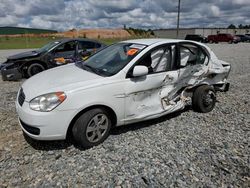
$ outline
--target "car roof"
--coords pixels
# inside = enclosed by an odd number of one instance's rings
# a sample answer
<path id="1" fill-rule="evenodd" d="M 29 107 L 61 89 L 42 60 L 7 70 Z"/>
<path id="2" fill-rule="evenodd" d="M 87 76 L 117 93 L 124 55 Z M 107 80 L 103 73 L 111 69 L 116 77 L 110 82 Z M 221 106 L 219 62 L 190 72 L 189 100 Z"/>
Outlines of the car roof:
<path id="1" fill-rule="evenodd" d="M 76 40 L 79 41 L 85 41 L 99 43 L 101 44 L 102 43 L 96 40 L 84 38 L 62 38 L 64 39 L 55 40 L 56 43 L 56 41 L 61 42 L 68 42 Z"/>
<path id="2" fill-rule="evenodd" d="M 199 34 L 188 34 L 185 36 L 202 36 Z"/>
<path id="3" fill-rule="evenodd" d="M 171 43 L 185 41 L 185 40 L 172 39 L 156 38 L 152 38 L 148 39 L 137 39 L 122 41 L 121 42 L 129 43 L 133 43 L 147 45 L 149 46 L 153 44 L 163 42 L 167 43 Z"/>

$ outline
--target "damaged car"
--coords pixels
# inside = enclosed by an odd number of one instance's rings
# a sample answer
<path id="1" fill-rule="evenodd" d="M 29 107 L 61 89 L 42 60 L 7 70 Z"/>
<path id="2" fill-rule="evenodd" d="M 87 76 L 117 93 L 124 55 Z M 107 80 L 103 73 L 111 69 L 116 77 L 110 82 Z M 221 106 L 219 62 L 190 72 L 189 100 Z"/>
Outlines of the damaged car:
<path id="1" fill-rule="evenodd" d="M 18 80 L 24 78 L 28 78 L 38 73 L 51 68 L 73 62 L 89 56 L 101 48 L 105 47 L 105 45 L 99 42 L 94 40 L 84 39 L 62 39 L 55 41 L 51 42 L 39 49 L 32 51 L 21 53 L 8 57 L 6 62 L 0 64 L 0 68 L 2 76 L 3 81 L 13 81 Z"/>
<path id="2" fill-rule="evenodd" d="M 188 106 L 192 106 L 193 110 L 203 113 L 210 112 L 214 108 L 216 101 L 216 91 L 226 91 L 230 88 L 227 79 L 231 68 L 230 64 L 217 58 L 210 48 L 201 43 L 183 40 L 157 39 L 139 39 L 119 42 L 101 50 L 86 60 L 48 70 L 32 77 L 24 82 L 18 93 L 16 107 L 21 127 L 25 134 L 36 140 L 56 140 L 70 137 L 74 139 L 76 143 L 85 148 L 91 147 L 99 144 L 107 138 L 112 127 L 148 120 L 181 110 Z"/>

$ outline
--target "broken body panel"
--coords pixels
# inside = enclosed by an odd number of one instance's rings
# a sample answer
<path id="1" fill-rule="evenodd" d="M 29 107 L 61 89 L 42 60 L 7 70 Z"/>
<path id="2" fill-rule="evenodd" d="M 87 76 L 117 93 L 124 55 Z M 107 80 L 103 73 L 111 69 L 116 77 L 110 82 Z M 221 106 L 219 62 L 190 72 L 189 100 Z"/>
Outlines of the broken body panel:
<path id="1" fill-rule="evenodd" d="M 124 122 L 127 123 L 137 122 L 143 120 L 151 119 L 183 109 L 192 102 L 192 89 L 202 85 L 211 85 L 215 86 L 217 90 L 224 91 L 227 83 L 227 79 L 231 68 L 230 64 L 218 59 L 214 53 L 208 47 L 201 44 L 195 43 L 195 45 L 201 45 L 201 46 L 207 54 L 207 58 L 205 63 L 196 65 L 188 66 L 179 69 L 156 74 L 147 75 L 147 77 L 139 78 L 131 78 L 126 85 L 125 92 L 126 90 L 126 109 Z M 191 44 L 188 42 L 182 42 L 179 44 Z"/>

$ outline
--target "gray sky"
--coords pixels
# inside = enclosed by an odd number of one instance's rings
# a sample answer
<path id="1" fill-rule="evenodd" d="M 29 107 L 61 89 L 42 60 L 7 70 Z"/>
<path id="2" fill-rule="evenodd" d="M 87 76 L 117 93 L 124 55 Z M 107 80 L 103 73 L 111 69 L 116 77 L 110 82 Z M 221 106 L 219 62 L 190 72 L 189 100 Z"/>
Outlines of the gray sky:
<path id="1" fill-rule="evenodd" d="M 124 24 L 128 27 L 145 28 L 149 28 L 153 29 L 158 28 L 171 28 L 176 27 L 177 8 L 178 0 L 0 0 L 0 26 L 12 26 L 29 27 L 49 29 L 64 30 L 75 28 L 121 28 Z M 250 0 L 181 0 L 181 16 L 180 27 L 225 27 L 232 23 L 237 25 L 240 24 L 250 24 Z"/>

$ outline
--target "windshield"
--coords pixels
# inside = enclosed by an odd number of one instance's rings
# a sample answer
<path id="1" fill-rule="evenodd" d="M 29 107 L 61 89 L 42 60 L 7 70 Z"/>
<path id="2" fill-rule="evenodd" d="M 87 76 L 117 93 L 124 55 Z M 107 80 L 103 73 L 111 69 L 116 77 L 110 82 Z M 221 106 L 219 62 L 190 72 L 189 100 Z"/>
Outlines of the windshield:
<path id="1" fill-rule="evenodd" d="M 87 70 L 93 72 L 102 76 L 111 76 L 117 73 L 123 68 L 141 51 L 146 47 L 145 45 L 129 43 L 118 43 L 113 45 L 112 45 L 104 49 L 92 56 L 84 62 L 82 63 L 82 67 Z"/>
<path id="2" fill-rule="evenodd" d="M 51 42 L 45 45 L 36 51 L 40 52 L 44 52 L 49 50 L 53 47 L 59 44 L 60 43 L 62 42 L 59 41 L 55 41 Z"/>

